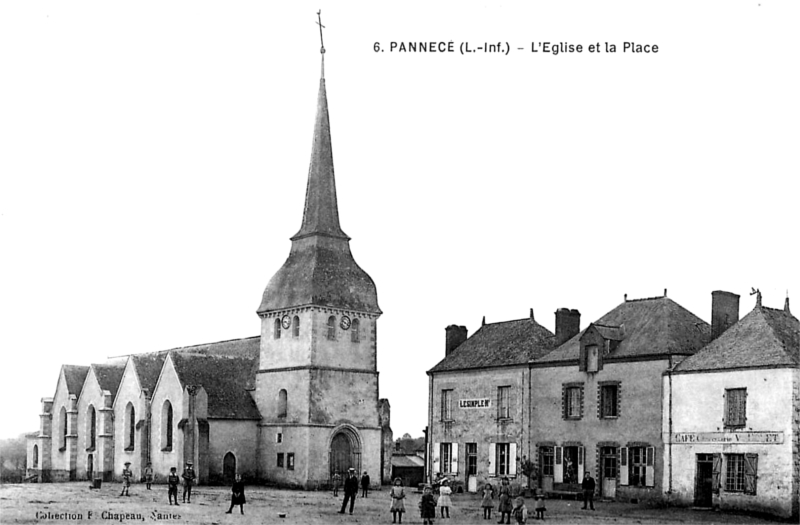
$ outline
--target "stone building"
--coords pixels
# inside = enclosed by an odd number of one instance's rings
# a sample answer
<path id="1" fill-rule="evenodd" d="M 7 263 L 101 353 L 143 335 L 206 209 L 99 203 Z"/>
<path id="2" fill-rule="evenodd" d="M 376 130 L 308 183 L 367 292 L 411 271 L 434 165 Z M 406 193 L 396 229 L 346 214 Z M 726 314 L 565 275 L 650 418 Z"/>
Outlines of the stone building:
<path id="1" fill-rule="evenodd" d="M 601 497 L 632 501 L 661 499 L 662 490 L 661 375 L 678 360 L 693 354 L 708 342 L 710 329 L 707 323 L 665 295 L 646 299 L 626 300 L 543 357 L 531 362 L 531 401 L 530 426 L 531 456 L 539 467 L 539 482 L 544 489 L 551 492 L 578 493 L 584 472 L 590 472 L 597 482 Z"/>
<path id="2" fill-rule="evenodd" d="M 788 298 L 782 311 L 762 306 L 759 295 L 754 309 L 738 322 L 738 296 L 726 293 L 718 298 L 728 303 L 730 329 L 713 330 L 720 336 L 701 351 L 679 363 L 663 376 L 665 465 L 663 485 L 670 501 L 692 506 L 767 512 L 783 517 L 798 516 L 798 494 L 800 490 L 800 337 L 800 321 L 790 313 Z"/>
<path id="3" fill-rule="evenodd" d="M 485 324 L 468 339 L 466 327 L 452 325 L 446 328 L 445 358 L 428 372 L 430 405 L 428 418 L 429 458 L 428 472 L 431 477 L 439 472 L 464 485 L 467 490 L 474 492 L 486 482 L 505 476 L 515 479 L 519 473 L 518 458 L 528 453 L 528 431 L 530 379 L 529 361 L 545 354 L 553 348 L 555 335 L 535 321 L 532 312 L 529 318 L 504 322 Z"/>
<path id="4" fill-rule="evenodd" d="M 353 259 L 348 238 L 339 225 L 325 79 L 320 79 L 313 144 L 301 228 L 293 238 L 289 258 L 268 283 L 257 312 L 262 324 L 260 336 L 130 356 L 126 360 L 88 367 L 62 366 L 54 397 L 43 399 L 39 432 L 28 437 L 28 475 L 37 475 L 42 482 L 91 478 L 118 479 L 125 463 L 129 461 L 135 478 L 141 478 L 144 467 L 151 462 L 158 480 L 164 481 L 171 467 L 181 468 L 192 460 L 201 483 L 226 482 L 238 473 L 251 480 L 307 488 L 326 486 L 334 473 L 353 468 L 370 473 L 374 485 L 390 479 L 393 442 L 388 401 L 379 398 L 376 333 L 380 315 L 375 284 Z"/>

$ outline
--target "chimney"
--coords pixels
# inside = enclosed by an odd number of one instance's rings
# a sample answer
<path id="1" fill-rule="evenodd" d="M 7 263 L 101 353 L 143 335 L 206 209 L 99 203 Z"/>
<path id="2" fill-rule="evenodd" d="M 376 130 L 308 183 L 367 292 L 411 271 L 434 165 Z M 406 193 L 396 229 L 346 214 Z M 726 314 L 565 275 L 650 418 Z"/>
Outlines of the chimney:
<path id="1" fill-rule="evenodd" d="M 712 291 L 712 312 L 711 316 L 712 340 L 718 337 L 739 320 L 739 302 L 740 296 L 731 292 L 721 291 Z"/>
<path id="2" fill-rule="evenodd" d="M 580 312 L 575 309 L 560 308 L 555 312 L 556 320 L 556 342 L 555 340 L 556 346 L 559 346 L 580 332 Z"/>
<path id="3" fill-rule="evenodd" d="M 447 356 L 467 339 L 467 328 L 464 326 L 450 325 L 445 328 L 446 332 L 446 345 L 445 356 Z"/>

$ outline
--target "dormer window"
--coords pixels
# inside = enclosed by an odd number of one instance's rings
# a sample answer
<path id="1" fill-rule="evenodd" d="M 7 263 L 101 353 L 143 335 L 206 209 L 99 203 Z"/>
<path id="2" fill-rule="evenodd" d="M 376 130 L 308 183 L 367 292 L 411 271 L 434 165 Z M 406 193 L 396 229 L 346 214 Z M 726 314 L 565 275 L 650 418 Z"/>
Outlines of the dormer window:
<path id="1" fill-rule="evenodd" d="M 599 368 L 599 364 L 598 345 L 588 345 L 586 348 L 586 371 L 591 373 L 593 372 L 597 372 Z"/>

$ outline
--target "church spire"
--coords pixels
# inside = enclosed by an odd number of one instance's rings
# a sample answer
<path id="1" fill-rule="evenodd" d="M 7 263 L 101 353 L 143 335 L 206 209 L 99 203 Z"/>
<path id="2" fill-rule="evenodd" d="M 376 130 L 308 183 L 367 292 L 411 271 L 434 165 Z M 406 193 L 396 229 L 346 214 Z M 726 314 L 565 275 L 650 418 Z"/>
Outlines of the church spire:
<path id="1" fill-rule="evenodd" d="M 317 111 L 315 123 L 311 157 L 308 175 L 305 204 L 301 228 L 291 240 L 296 240 L 313 234 L 341 238 L 349 240 L 348 236 L 342 231 L 339 221 L 332 152 L 330 126 L 324 72 L 324 58 L 325 50 L 322 38 L 322 30 L 321 17 L 318 22 L 320 30 L 322 65 L 317 104 Z"/>

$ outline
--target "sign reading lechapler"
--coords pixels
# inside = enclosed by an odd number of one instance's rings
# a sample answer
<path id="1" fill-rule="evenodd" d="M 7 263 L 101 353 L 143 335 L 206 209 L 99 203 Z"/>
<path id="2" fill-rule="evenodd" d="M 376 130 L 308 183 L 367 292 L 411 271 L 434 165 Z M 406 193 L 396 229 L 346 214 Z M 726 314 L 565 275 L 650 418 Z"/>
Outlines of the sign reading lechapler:
<path id="1" fill-rule="evenodd" d="M 683 433 L 673 433 L 672 444 L 701 444 L 712 443 L 735 444 L 782 444 L 784 441 L 784 435 L 783 431 L 772 432 L 766 431 L 757 431 L 753 432 L 705 432 Z"/>
<path id="2" fill-rule="evenodd" d="M 459 400 L 459 408 L 466 409 L 472 409 L 489 408 L 491 407 L 491 403 L 489 398 L 483 398 L 479 399 L 463 399 Z"/>

